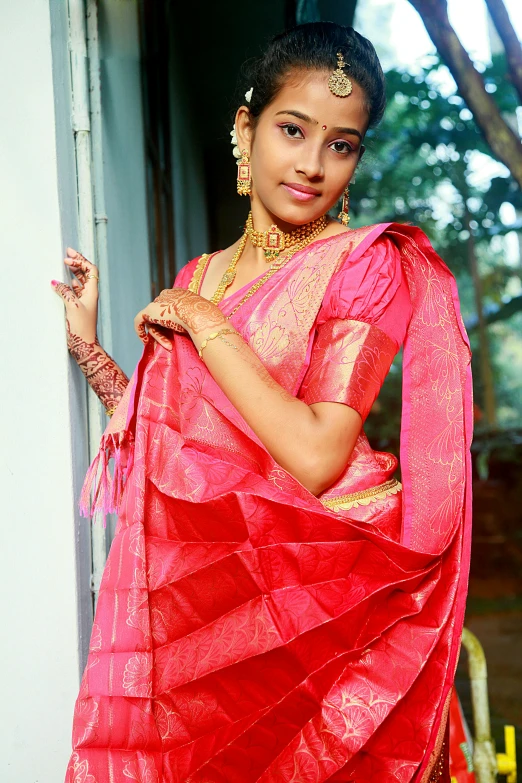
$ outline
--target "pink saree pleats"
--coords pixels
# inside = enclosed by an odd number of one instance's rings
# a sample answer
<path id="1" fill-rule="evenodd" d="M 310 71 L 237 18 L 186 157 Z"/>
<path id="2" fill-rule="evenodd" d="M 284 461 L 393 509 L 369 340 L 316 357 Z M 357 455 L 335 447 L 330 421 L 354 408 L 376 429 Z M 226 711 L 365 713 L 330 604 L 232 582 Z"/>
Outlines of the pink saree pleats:
<path id="1" fill-rule="evenodd" d="M 104 478 L 97 505 L 118 504 L 119 522 L 102 581 L 88 661 L 75 710 L 72 753 L 66 783 L 289 783 L 423 781 L 431 766 L 459 645 L 467 568 L 468 406 L 466 375 L 469 358 L 451 293 L 451 276 L 430 248 L 408 227 L 382 225 L 316 243 L 273 279 L 273 287 L 242 306 L 232 320 L 279 382 L 295 395 L 307 371 L 317 314 L 329 282 L 342 261 L 355 262 L 385 230 L 414 256 L 405 260 L 416 316 L 406 349 L 405 417 L 406 473 L 403 538 L 400 529 L 401 493 L 384 496 L 361 509 L 331 511 L 277 465 L 215 384 L 187 337 L 177 336 L 172 354 L 148 346 L 137 370 L 126 411 L 103 442 L 103 452 L 116 458 L 117 478 Z M 430 345 L 432 366 L 441 346 L 456 364 L 443 392 L 415 362 L 423 337 Z M 444 289 L 446 342 L 441 343 L 433 320 L 423 330 L 432 289 L 415 282 L 428 269 Z M 386 481 L 395 461 L 367 457 L 363 441 L 349 468 L 353 487 L 360 490 L 364 463 L 372 467 L 368 486 Z M 419 433 L 422 388 L 428 405 L 436 397 L 446 402 L 452 437 L 441 436 L 442 415 L 435 428 Z M 381 357 L 389 346 L 378 333 L 363 329 L 365 350 Z M 367 408 L 376 393 L 361 388 L 360 360 L 354 356 L 355 397 Z M 436 487 L 428 486 L 430 477 L 448 493 L 442 511 L 433 506 Z M 314 375 L 314 394 L 319 394 L 319 373 Z M 428 452 L 427 462 L 416 455 L 417 448 Z M 117 440 L 117 428 L 133 436 Z M 428 500 L 418 498 L 426 488 Z"/>

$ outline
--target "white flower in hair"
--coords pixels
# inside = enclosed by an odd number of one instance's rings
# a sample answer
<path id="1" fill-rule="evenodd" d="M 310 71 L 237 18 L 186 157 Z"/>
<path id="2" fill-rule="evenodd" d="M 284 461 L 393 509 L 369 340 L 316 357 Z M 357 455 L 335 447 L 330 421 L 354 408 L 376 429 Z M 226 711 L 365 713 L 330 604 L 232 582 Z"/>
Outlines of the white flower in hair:
<path id="1" fill-rule="evenodd" d="M 245 98 L 248 103 L 252 102 L 251 101 L 252 96 L 253 92 L 253 88 L 252 86 L 245 94 Z"/>
<path id="2" fill-rule="evenodd" d="M 231 137 L 231 142 L 233 146 L 233 156 L 237 159 L 241 158 L 241 153 L 237 144 L 236 128 L 234 123 L 233 129 L 230 133 Z"/>

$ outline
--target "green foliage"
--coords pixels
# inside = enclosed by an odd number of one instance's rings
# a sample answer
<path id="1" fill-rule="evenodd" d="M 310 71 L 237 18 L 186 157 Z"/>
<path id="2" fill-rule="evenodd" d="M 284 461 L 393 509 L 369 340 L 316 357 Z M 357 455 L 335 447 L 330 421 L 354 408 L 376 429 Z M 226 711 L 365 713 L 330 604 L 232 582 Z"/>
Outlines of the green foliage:
<path id="1" fill-rule="evenodd" d="M 367 135 L 368 149 L 358 170 L 356 183 L 351 188 L 352 227 L 388 221 L 411 222 L 423 229 L 457 278 L 465 321 L 473 332 L 477 319 L 475 298 L 469 268 L 469 228 L 473 235 L 483 290 L 483 306 L 488 322 L 497 324 L 490 328 L 500 423 L 510 427 L 522 414 L 522 397 L 519 380 L 515 384 L 511 376 L 522 373 L 522 348 L 514 333 L 514 314 L 521 312 L 521 266 L 506 256 L 505 235 L 522 227 L 522 220 L 507 226 L 501 220 L 502 207 L 506 202 L 522 213 L 522 194 L 506 169 L 492 159 L 491 152 L 445 67 L 437 57 L 433 57 L 428 67 L 420 68 L 415 74 L 393 70 L 387 73 L 388 109 L 382 125 Z M 367 424 L 376 445 L 398 431 L 397 397 L 400 393 L 400 379 L 398 374 L 385 385 L 379 399 L 380 411 L 372 413 Z M 517 107 L 516 93 L 506 78 L 504 56 L 497 56 L 483 74 L 488 91 L 493 93 L 501 111 L 514 119 Z M 476 399 L 481 407 L 482 388 L 476 372 Z M 473 338 L 476 354 L 480 346 Z"/>

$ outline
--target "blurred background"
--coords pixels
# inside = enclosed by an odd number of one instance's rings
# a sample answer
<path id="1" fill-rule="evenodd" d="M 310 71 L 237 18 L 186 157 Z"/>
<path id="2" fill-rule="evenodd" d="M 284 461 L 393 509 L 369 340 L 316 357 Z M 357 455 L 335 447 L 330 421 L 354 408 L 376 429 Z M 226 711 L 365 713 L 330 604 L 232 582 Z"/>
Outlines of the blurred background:
<path id="1" fill-rule="evenodd" d="M 2 552 L 9 555 L 1 569 L 4 628 L 12 644 L 3 646 L 4 697 L 11 706 L 2 712 L 0 778 L 7 783 L 34 780 L 50 783 L 61 778 L 69 752 L 71 711 L 86 658 L 94 606 L 114 526 L 90 526 L 78 517 L 77 498 L 90 459 L 97 451 L 105 416 L 66 351 L 62 306 L 48 286 L 51 278 L 64 279 L 63 248 L 70 244 L 98 263 L 100 270 L 100 341 L 129 375 L 141 353 L 132 327 L 134 314 L 174 280 L 175 274 L 191 257 L 227 246 L 238 237 L 247 214 L 246 200 L 236 195 L 236 168 L 229 137 L 235 110 L 242 99 L 241 70 L 244 61 L 260 54 L 271 36 L 297 23 L 322 19 L 353 26 L 374 43 L 387 75 L 389 107 L 382 125 L 368 134 L 366 153 L 350 191 L 352 227 L 393 220 L 420 225 L 457 278 L 465 323 L 472 343 L 475 401 L 473 554 L 466 624 L 486 650 L 493 733 L 500 749 L 504 748 L 503 725 L 511 722 L 522 736 L 522 148 L 522 2 L 518 0 L 273 0 L 239 4 L 230 0 L 18 0 L 0 0 L 0 111 L 3 227 L 0 236 L 3 322 L 17 325 L 15 336 L 7 329 L 1 353 L 11 381 L 3 387 L 1 456 L 4 505 Z M 398 453 L 401 406 L 401 360 L 396 361 L 366 425 L 374 447 Z M 464 652 L 456 679 L 465 711 L 471 719 L 469 683 Z M 32 318 L 23 318 L 17 292 L 22 278 Z M 28 463 L 33 467 L 34 491 L 27 492 Z M 30 531 L 20 547 L 20 530 Z"/>
<path id="2" fill-rule="evenodd" d="M 383 124 L 373 133 L 368 152 L 351 193 L 356 226 L 383 220 L 407 221 L 421 226 L 457 278 L 464 319 L 472 345 L 475 401 L 473 549 L 466 626 L 477 635 L 485 651 L 488 668 L 492 731 L 498 747 L 504 747 L 503 724 L 517 725 L 518 757 L 522 757 L 522 270 L 522 202 L 515 160 L 502 162 L 486 139 L 494 134 L 500 139 L 500 125 L 488 131 L 482 116 L 479 123 L 474 113 L 481 109 L 465 102 L 455 80 L 471 81 L 473 74 L 462 72 L 435 47 L 424 26 L 435 23 L 434 3 L 416 3 L 420 16 L 407 0 L 358 0 L 354 26 L 375 43 L 387 74 L 389 105 Z M 509 78 L 505 46 L 484 2 L 448 1 L 448 18 L 505 123 L 520 137 L 522 92 Z M 394 367 L 367 423 L 374 446 L 397 453 L 400 416 L 400 360 Z M 462 653 L 456 684 L 471 726 L 471 714 L 466 652 Z M 504 3 L 519 40 L 522 34 L 522 3 Z"/>

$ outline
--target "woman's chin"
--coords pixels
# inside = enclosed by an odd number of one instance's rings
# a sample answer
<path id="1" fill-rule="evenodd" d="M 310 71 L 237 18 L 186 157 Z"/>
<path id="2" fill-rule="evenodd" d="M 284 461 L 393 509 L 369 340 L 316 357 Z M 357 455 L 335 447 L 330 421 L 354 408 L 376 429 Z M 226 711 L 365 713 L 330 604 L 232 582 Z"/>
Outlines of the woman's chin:
<path id="1" fill-rule="evenodd" d="M 297 203 L 291 204 L 279 202 L 273 205 L 273 208 L 268 207 L 269 211 L 279 219 L 280 221 L 294 225 L 302 225 L 313 221 L 325 214 L 327 210 L 323 204 L 313 203 Z"/>

